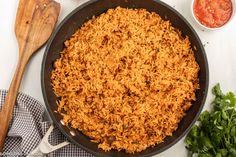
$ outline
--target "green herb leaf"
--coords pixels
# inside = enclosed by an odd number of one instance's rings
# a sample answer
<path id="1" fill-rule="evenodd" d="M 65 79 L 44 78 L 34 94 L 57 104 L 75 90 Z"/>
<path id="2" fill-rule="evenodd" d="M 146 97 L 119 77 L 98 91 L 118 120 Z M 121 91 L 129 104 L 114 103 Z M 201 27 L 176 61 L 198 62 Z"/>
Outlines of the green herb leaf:
<path id="1" fill-rule="evenodd" d="M 231 157 L 236 157 L 236 149 L 235 148 L 231 148 L 230 151 L 230 153 Z"/>
<path id="2" fill-rule="evenodd" d="M 210 154 L 206 153 L 202 153 L 198 154 L 198 157 L 214 157 Z"/>
<path id="3" fill-rule="evenodd" d="M 226 149 L 218 149 L 218 151 L 217 152 L 221 154 L 222 157 L 226 157 L 228 153 L 228 150 Z"/>
<path id="4" fill-rule="evenodd" d="M 217 152 L 216 157 L 222 157 L 222 156 L 219 152 L 218 154 Z"/>
<path id="5" fill-rule="evenodd" d="M 235 94 L 231 92 L 230 92 L 226 94 L 225 99 L 229 100 L 230 101 L 230 105 L 231 107 L 235 107 L 236 105 L 236 101 Z"/>
<path id="6" fill-rule="evenodd" d="M 228 115 L 227 114 L 223 109 L 222 113 L 222 117 L 225 121 L 226 120 L 228 119 Z"/>
<path id="7" fill-rule="evenodd" d="M 223 97 L 224 95 L 221 90 L 220 88 L 220 84 L 219 83 L 213 87 L 212 92 L 215 96 Z"/>
<path id="8" fill-rule="evenodd" d="M 236 135 L 236 127 L 234 125 L 231 129 L 231 133 L 230 131 L 231 136 L 235 137 Z"/>

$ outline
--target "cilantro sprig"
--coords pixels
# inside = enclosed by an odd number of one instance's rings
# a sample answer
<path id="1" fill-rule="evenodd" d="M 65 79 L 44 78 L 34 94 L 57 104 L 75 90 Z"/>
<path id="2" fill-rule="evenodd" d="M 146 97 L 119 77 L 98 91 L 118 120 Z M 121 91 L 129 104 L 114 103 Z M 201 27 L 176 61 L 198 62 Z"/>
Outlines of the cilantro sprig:
<path id="1" fill-rule="evenodd" d="M 213 108 L 212 112 L 205 111 L 201 114 L 198 120 L 200 125 L 194 125 L 185 140 L 186 145 L 187 144 L 186 148 L 189 150 L 189 154 L 191 157 L 195 156 L 200 157 L 236 157 L 236 98 L 233 92 L 229 92 L 225 94 L 221 91 L 219 83 L 213 87 L 212 92 L 215 97 L 214 101 L 212 102 Z"/>

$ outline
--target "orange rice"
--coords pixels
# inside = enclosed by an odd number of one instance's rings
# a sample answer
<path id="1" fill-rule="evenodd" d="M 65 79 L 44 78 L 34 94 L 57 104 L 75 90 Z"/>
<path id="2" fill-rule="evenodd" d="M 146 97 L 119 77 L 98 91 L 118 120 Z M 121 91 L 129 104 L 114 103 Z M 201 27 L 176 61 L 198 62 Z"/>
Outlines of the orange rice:
<path id="1" fill-rule="evenodd" d="M 199 67 L 195 59 L 193 51 L 188 37 L 183 37 L 180 32 L 172 26 L 170 22 L 162 19 L 158 14 L 149 12 L 144 9 L 127 9 L 119 7 L 115 9 L 110 9 L 105 13 L 86 22 L 69 40 L 65 41 L 65 47 L 61 53 L 61 57 L 54 62 L 54 69 L 51 76 L 52 84 L 56 96 L 59 97 L 58 106 L 58 111 L 63 115 L 63 119 L 66 124 L 81 131 L 86 135 L 90 137 L 92 141 L 99 143 L 98 147 L 106 151 L 113 149 L 118 150 L 124 150 L 128 153 L 140 152 L 151 146 L 161 143 L 165 137 L 170 136 L 177 128 L 179 123 L 195 99 L 195 91 L 199 88 L 198 79 L 198 75 Z"/>

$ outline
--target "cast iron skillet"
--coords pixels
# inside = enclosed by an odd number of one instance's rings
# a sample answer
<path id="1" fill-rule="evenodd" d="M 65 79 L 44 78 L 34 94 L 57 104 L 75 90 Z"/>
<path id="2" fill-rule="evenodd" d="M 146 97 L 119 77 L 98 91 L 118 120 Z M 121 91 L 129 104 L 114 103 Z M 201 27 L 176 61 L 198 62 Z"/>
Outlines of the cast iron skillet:
<path id="1" fill-rule="evenodd" d="M 187 21 L 174 9 L 162 2 L 155 0 L 92 0 L 80 6 L 69 14 L 61 23 L 57 28 L 49 40 L 43 60 L 41 78 L 43 95 L 47 110 L 54 123 L 67 138 L 71 142 L 89 152 L 97 156 L 129 157 L 134 156 L 141 156 L 143 157 L 155 155 L 169 148 L 182 138 L 189 130 L 193 124 L 194 124 L 202 109 L 206 98 L 208 87 L 208 80 L 209 76 L 207 58 L 201 42 L 197 34 Z M 97 144 L 90 142 L 89 138 L 78 131 L 72 129 L 72 128 L 64 126 L 60 121 L 62 118 L 59 114 L 55 112 L 57 109 L 56 101 L 57 99 L 52 90 L 50 76 L 53 69 L 53 62 L 59 57 L 59 53 L 63 48 L 63 42 L 69 38 L 82 24 L 93 16 L 99 15 L 108 9 L 117 7 L 118 6 L 129 8 L 144 8 L 149 11 L 158 13 L 163 18 L 170 20 L 173 26 L 181 30 L 183 35 L 188 35 L 193 47 L 194 45 L 196 48 L 194 51 L 195 57 L 200 67 L 199 77 L 200 89 L 196 93 L 197 101 L 193 102 L 192 106 L 179 124 L 178 129 L 173 134 L 173 136 L 165 138 L 164 142 L 139 153 L 132 154 L 128 154 L 123 151 L 118 152 L 114 150 L 108 152 L 98 149 Z M 70 134 L 71 130 L 75 132 L 75 137 Z"/>

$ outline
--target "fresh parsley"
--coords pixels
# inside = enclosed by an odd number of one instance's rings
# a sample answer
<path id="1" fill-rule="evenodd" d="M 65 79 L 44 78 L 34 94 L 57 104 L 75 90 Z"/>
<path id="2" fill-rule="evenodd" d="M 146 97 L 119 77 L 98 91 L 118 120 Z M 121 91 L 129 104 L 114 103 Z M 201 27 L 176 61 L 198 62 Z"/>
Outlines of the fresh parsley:
<path id="1" fill-rule="evenodd" d="M 201 114 L 198 120 L 200 125 L 194 125 L 189 133 L 186 138 L 184 142 L 188 145 L 185 147 L 189 150 L 189 154 L 191 157 L 195 156 L 200 157 L 236 157 L 236 98 L 233 92 L 229 92 L 225 94 L 221 91 L 219 83 L 213 87 L 212 92 L 215 97 L 214 101 L 212 102 L 213 106 L 213 110 L 211 112 L 205 111 Z"/>

